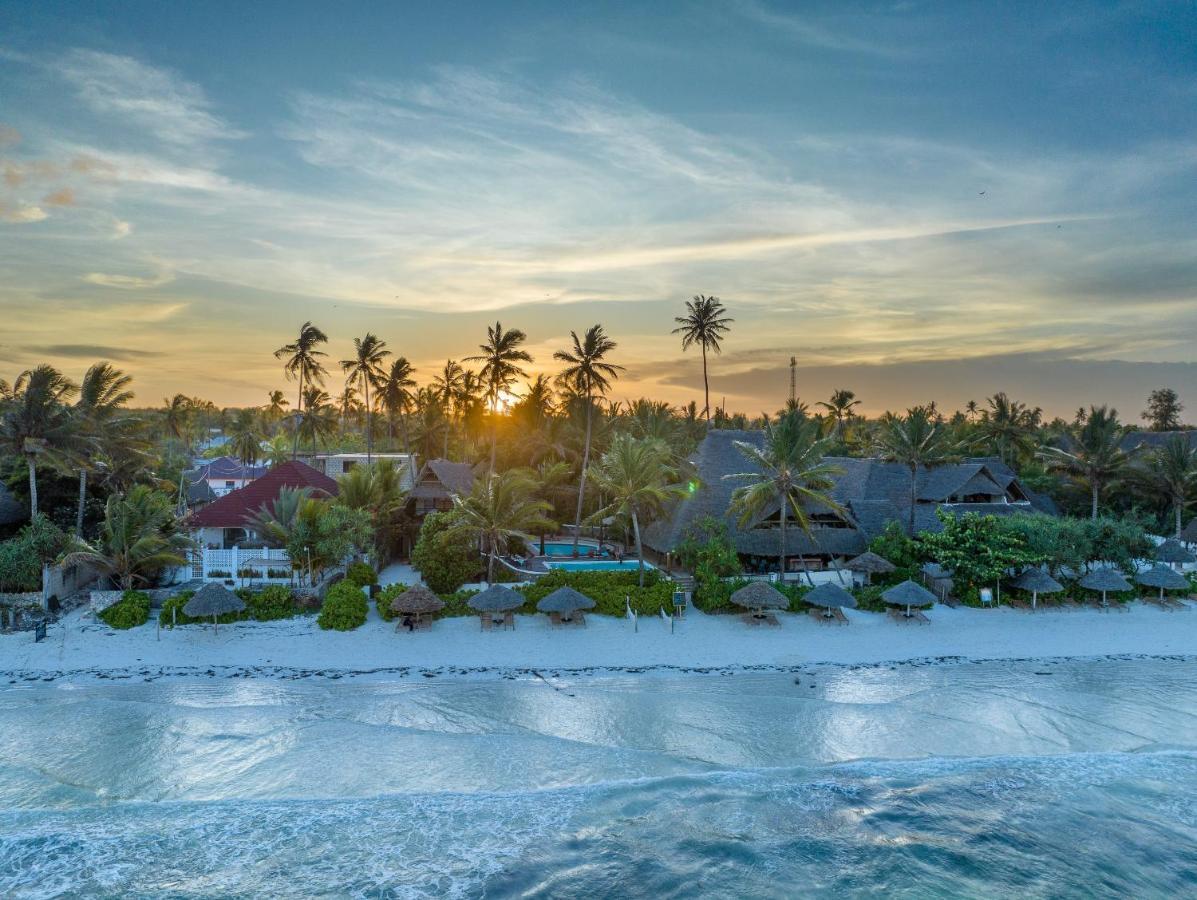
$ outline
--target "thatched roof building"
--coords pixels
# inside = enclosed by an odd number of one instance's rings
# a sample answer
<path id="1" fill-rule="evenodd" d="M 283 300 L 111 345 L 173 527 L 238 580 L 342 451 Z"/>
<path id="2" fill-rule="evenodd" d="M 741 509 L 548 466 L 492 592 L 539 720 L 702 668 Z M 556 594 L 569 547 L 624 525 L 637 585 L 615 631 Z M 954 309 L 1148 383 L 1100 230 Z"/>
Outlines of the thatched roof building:
<path id="1" fill-rule="evenodd" d="M 467 599 L 467 605 L 479 612 L 503 612 L 516 609 L 522 606 L 526 598 L 521 594 L 502 585 L 494 584 Z"/>
<path id="2" fill-rule="evenodd" d="M 577 610 L 594 609 L 595 601 L 589 597 L 570 587 L 564 586 L 555 590 L 540 600 L 537 604 L 537 609 L 544 613 L 559 613 L 570 614 Z"/>
<path id="3" fill-rule="evenodd" d="M 771 585 L 765 582 L 753 582 L 733 592 L 730 597 L 730 601 L 735 604 L 750 609 L 789 609 L 789 599 L 783 594 Z"/>
<path id="4" fill-rule="evenodd" d="M 421 615 L 435 613 L 443 609 L 445 604 L 433 591 L 421 584 L 417 584 L 395 597 L 391 604 L 391 610 L 396 613 L 407 615 Z"/>

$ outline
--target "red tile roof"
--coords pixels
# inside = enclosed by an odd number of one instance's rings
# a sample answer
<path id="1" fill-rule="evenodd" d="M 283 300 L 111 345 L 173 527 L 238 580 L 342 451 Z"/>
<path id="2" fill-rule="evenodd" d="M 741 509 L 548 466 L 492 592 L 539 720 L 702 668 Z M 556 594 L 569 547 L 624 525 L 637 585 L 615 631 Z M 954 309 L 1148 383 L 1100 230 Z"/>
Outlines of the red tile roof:
<path id="1" fill-rule="evenodd" d="M 337 496 L 338 486 L 334 480 L 302 462 L 289 461 L 273 468 L 266 474 L 242 488 L 230 492 L 192 514 L 185 522 L 188 528 L 218 527 L 223 528 L 235 528 L 244 527 L 248 518 L 252 517 L 261 507 L 274 501 L 283 487 L 294 488 L 310 487 L 314 495 Z"/>

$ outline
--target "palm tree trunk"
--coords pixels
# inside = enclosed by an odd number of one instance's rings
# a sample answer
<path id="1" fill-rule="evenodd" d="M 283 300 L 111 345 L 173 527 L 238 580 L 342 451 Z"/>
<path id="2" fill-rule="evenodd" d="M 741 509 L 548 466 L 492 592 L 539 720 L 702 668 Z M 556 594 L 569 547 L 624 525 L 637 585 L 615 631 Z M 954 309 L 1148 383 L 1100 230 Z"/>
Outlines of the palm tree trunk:
<path id="1" fill-rule="evenodd" d="M 369 383 L 368 379 L 363 379 L 365 404 L 365 423 L 366 437 L 367 459 L 367 465 L 371 465 L 372 445 L 372 410 L 370 404 L 369 387 Z"/>
<path id="2" fill-rule="evenodd" d="M 450 432 L 452 425 L 452 416 L 447 412 L 443 441 L 443 458 L 447 460 L 448 458 L 448 449 Z"/>
<path id="3" fill-rule="evenodd" d="M 490 463 L 489 472 L 492 477 L 495 473 L 496 463 L 497 431 L 497 422 L 493 409 L 491 413 L 492 418 L 491 437 Z"/>
<path id="4" fill-rule="evenodd" d="M 634 537 L 636 547 L 639 569 L 639 587 L 644 588 L 644 560 L 638 516 L 635 508 L 633 506 L 631 513 Z"/>
<path id="5" fill-rule="evenodd" d="M 707 368 L 707 358 L 706 345 L 704 341 L 702 345 L 703 373 L 704 379 L 704 409 L 707 422 L 709 426 L 710 420 L 709 387 Z"/>
<path id="6" fill-rule="evenodd" d="M 779 584 L 784 585 L 784 578 L 786 571 L 786 507 L 787 501 L 784 495 L 781 500 L 781 505 L 779 510 L 780 522 L 780 527 Z"/>
<path id="7" fill-rule="evenodd" d="M 493 583 L 493 575 L 495 560 L 494 546 L 492 545 L 489 550 L 488 557 L 487 582 L 488 586 Z"/>
<path id="8" fill-rule="evenodd" d="M 1098 516 L 1099 490 L 1099 483 L 1094 479 L 1091 484 L 1091 519 L 1095 520 Z"/>
<path id="9" fill-rule="evenodd" d="M 28 469 L 28 476 L 30 499 L 31 521 L 35 520 L 38 514 L 38 502 L 37 485 L 35 461 L 33 454 L 26 454 L 26 458 Z"/>
<path id="10" fill-rule="evenodd" d="M 915 533 L 915 514 L 917 499 L 917 478 L 919 470 L 919 466 L 916 462 L 911 468 L 910 510 L 909 510 L 908 533 L 912 538 Z"/>
<path id="11" fill-rule="evenodd" d="M 1182 508 L 1183 498 L 1179 496 L 1173 497 L 1175 524 L 1175 538 L 1179 539 L 1182 531 Z"/>
<path id="12" fill-rule="evenodd" d="M 587 404 L 586 415 L 586 427 L 584 449 L 580 478 L 575 520 L 575 530 L 573 544 L 573 553 L 576 557 L 578 553 L 580 530 L 580 526 L 583 508 L 592 433 L 592 403 L 588 385 L 586 400 Z"/>
<path id="13" fill-rule="evenodd" d="M 86 468 L 80 468 L 79 475 L 79 491 L 77 512 L 76 519 L 76 536 L 82 538 L 83 534 L 84 517 L 87 487 L 87 472 Z"/>
<path id="14" fill-rule="evenodd" d="M 298 383 L 299 387 L 296 410 L 297 416 L 295 421 L 293 442 L 292 459 L 296 459 L 298 450 L 303 409 L 303 372 L 301 368 L 299 375 Z"/>
<path id="15" fill-rule="evenodd" d="M 410 455 L 410 447 L 409 430 L 406 410 L 401 410 L 400 415 L 400 424 L 403 441 L 403 445 L 404 453 Z"/>

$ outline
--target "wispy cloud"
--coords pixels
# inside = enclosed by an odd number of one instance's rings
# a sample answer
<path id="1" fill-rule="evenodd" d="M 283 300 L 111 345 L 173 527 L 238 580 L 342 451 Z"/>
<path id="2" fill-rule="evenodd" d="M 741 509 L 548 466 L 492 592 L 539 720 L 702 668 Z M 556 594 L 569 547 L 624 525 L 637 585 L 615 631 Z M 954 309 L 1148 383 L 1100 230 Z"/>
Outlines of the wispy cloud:
<path id="1" fill-rule="evenodd" d="M 103 359 L 118 360 L 135 360 L 152 359 L 164 356 L 163 352 L 116 346 L 92 344 L 54 344 L 29 348 L 32 352 L 52 357 L 91 360 Z"/>
<path id="2" fill-rule="evenodd" d="M 169 283 L 174 280 L 174 275 L 170 273 L 162 273 L 149 277 L 92 272 L 82 276 L 85 282 L 98 286 L 123 289 L 138 290 L 160 287 Z"/>

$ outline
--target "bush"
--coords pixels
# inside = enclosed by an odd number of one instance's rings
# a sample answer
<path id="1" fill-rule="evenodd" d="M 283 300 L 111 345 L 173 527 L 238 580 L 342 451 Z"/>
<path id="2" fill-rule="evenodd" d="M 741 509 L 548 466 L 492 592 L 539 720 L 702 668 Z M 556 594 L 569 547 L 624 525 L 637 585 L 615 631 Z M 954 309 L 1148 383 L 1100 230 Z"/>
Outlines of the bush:
<path id="1" fill-rule="evenodd" d="M 711 516 L 707 516 L 688 527 L 677 549 L 677 556 L 683 566 L 693 572 L 695 580 L 694 602 L 697 607 L 708 611 L 729 606 L 728 598 L 731 594 L 722 578 L 740 574 L 742 570 L 738 555 L 731 541 L 724 523 Z"/>
<path id="2" fill-rule="evenodd" d="M 625 597 L 637 614 L 657 615 L 662 608 L 672 613 L 674 582 L 662 578 L 657 569 L 646 570 L 644 588 L 638 587 L 638 571 L 572 571 L 555 568 L 531 585 L 518 589 L 529 601 L 517 612 L 536 613 L 535 603 L 561 586 L 569 586 L 595 600 L 594 613 L 620 617 L 626 614 Z"/>
<path id="3" fill-rule="evenodd" d="M 161 627 L 172 628 L 176 625 L 191 624 L 199 620 L 188 616 L 183 612 L 183 608 L 193 595 L 193 591 L 185 591 L 171 597 L 164 601 L 159 613 L 158 622 Z"/>
<path id="4" fill-rule="evenodd" d="M 417 543 L 412 553 L 412 564 L 420 573 L 425 584 L 437 594 L 450 594 L 455 592 L 466 582 L 478 575 L 482 568 L 477 549 L 458 535 L 450 535 L 449 530 L 455 522 L 454 514 L 450 512 L 439 512 L 428 515 L 424 520 Z"/>
<path id="5" fill-rule="evenodd" d="M 148 620 L 150 608 L 150 597 L 142 591 L 125 591 L 120 600 L 99 613 L 99 618 L 114 629 L 127 629 L 142 625 Z"/>
<path id="6" fill-rule="evenodd" d="M 375 599 L 377 611 L 384 621 L 391 621 L 398 615 L 390 610 L 390 606 L 394 599 L 408 589 L 410 585 L 399 583 L 386 586 L 377 593 Z"/>
<path id="7" fill-rule="evenodd" d="M 262 578 L 263 574 L 260 570 L 249 568 L 242 568 L 237 571 L 237 578 L 244 579 L 258 579 Z"/>
<path id="8" fill-rule="evenodd" d="M 360 561 L 356 561 L 349 564 L 346 571 L 345 580 L 358 586 L 363 588 L 378 584 L 378 577 L 376 572 L 368 563 Z"/>
<path id="9" fill-rule="evenodd" d="M 270 585 L 244 599 L 246 603 L 245 617 L 260 621 L 271 621 L 291 618 L 300 612 L 294 603 L 291 588 L 281 585 Z"/>
<path id="10" fill-rule="evenodd" d="M 17 593 L 39 591 L 42 586 L 42 565 L 55 560 L 68 546 L 68 538 L 64 532 L 43 515 L 39 515 L 31 524 L 27 525 L 12 539 L 0 543 L 0 591 Z"/>
<path id="11" fill-rule="evenodd" d="M 346 631 L 358 628 L 366 621 L 368 610 L 367 597 L 360 587 L 347 581 L 340 581 L 329 590 L 325 598 L 317 621 L 320 628 Z"/>
<path id="12" fill-rule="evenodd" d="M 210 570 L 207 574 L 208 579 L 220 579 L 229 578 L 231 574 L 230 572 L 222 570 Z"/>

